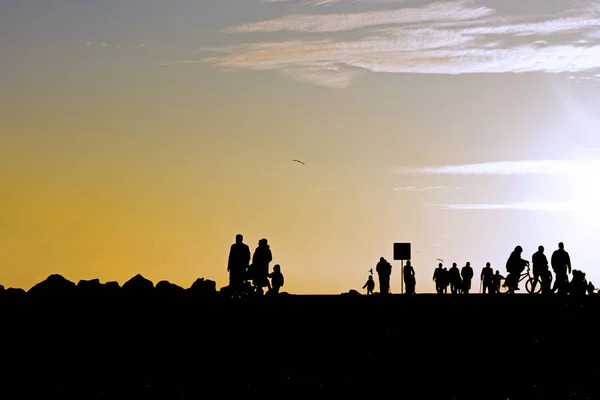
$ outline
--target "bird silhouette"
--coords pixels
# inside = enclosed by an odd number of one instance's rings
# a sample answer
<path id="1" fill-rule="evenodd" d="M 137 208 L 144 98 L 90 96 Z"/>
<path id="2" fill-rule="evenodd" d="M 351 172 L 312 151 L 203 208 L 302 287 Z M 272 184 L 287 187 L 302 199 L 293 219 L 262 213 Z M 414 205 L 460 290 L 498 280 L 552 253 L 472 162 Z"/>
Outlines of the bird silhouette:
<path id="1" fill-rule="evenodd" d="M 372 276 L 373 274 L 373 270 L 372 267 L 369 271 Z"/>
<path id="2" fill-rule="evenodd" d="M 442 259 L 438 258 L 437 257 L 436 261 L 444 262 Z"/>
<path id="3" fill-rule="evenodd" d="M 304 165 L 306 164 L 300 160 L 294 159 L 293 162 L 296 162 L 301 164 Z"/>

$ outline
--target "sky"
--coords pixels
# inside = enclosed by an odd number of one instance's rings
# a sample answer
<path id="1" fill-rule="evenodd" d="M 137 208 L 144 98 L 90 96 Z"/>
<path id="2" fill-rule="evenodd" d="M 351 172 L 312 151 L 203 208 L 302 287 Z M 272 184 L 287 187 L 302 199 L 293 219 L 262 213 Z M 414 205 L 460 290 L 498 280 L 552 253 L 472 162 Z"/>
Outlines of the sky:
<path id="1" fill-rule="evenodd" d="M 266 237 L 286 279 L 285 291 L 302 294 L 335 294 L 361 288 L 380 256 L 393 262 L 391 292 L 400 292 L 400 261 L 393 261 L 393 242 L 411 242 L 418 293 L 434 292 L 433 271 L 439 258 L 462 267 L 468 260 L 475 269 L 474 290 L 478 290 L 480 270 L 487 261 L 503 273 L 509 253 L 520 244 L 527 260 L 543 244 L 549 257 L 562 240 L 575 268 L 585 271 L 590 281 L 600 284 L 600 265 L 595 258 L 600 217 L 600 112 L 600 1 L 533 0 L 429 1 L 395 0 L 102 0 L 3 0 L 0 11 L 0 284 L 27 289 L 55 272 L 73 281 L 96 278 L 123 283 L 138 273 L 154 281 L 167 280 L 188 288 L 199 276 L 217 281 L 218 288 L 227 285 L 226 257 L 238 232 L 254 252 L 259 239 Z"/>

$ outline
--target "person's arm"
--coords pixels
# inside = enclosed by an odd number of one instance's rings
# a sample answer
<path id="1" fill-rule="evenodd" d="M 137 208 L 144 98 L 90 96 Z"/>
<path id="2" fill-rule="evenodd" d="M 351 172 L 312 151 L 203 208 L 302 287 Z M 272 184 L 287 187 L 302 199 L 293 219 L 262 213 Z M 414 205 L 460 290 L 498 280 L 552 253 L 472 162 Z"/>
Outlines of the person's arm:
<path id="1" fill-rule="evenodd" d="M 571 266 L 571 262 L 569 253 L 566 253 L 566 258 L 568 271 L 569 275 L 572 271 Z"/>

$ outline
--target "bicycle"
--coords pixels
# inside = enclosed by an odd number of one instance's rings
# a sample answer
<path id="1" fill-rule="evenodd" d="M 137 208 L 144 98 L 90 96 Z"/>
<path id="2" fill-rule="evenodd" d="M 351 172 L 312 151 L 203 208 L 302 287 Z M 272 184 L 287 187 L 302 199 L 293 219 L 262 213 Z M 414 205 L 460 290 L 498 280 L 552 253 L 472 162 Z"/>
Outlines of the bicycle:
<path id="1" fill-rule="evenodd" d="M 519 277 L 517 285 L 525 279 L 525 288 L 529 294 L 536 294 L 541 293 L 542 289 L 542 283 L 539 277 L 536 286 L 533 292 L 533 284 L 535 281 L 534 277 L 532 273 L 529 265 L 527 265 L 526 269 Z M 507 286 L 504 286 L 505 282 L 505 279 L 502 279 L 500 284 L 499 293 L 503 294 L 508 293 L 515 292 L 510 290 Z"/>

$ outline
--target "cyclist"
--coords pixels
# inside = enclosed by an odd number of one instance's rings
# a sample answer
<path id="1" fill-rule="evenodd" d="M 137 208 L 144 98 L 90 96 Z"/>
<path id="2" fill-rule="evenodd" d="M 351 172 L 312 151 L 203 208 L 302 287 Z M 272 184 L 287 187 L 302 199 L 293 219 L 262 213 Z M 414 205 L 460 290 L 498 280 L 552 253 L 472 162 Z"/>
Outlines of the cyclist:
<path id="1" fill-rule="evenodd" d="M 505 280 L 504 286 L 506 286 L 511 294 L 514 290 L 519 290 L 518 285 L 520 276 L 524 270 L 527 265 L 529 265 L 529 261 L 522 259 L 521 256 L 523 250 L 521 246 L 516 246 L 515 248 L 509 257 L 506 264 L 508 275 Z"/>

